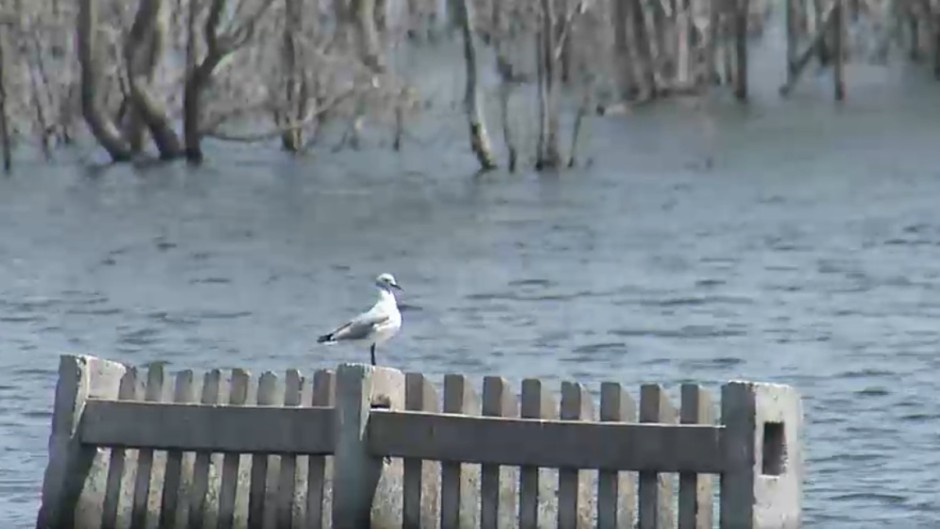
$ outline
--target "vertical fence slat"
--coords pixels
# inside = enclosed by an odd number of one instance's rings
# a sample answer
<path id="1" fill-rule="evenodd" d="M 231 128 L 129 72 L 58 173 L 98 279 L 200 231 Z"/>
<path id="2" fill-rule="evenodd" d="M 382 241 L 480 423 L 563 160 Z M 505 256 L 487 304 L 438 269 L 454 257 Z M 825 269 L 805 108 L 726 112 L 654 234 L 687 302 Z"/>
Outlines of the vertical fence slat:
<path id="1" fill-rule="evenodd" d="M 597 504 L 599 529 L 614 529 L 619 527 L 634 528 L 634 508 L 636 500 L 632 475 L 625 472 L 608 471 L 602 470 L 598 474 L 598 500 Z M 616 422 L 634 422 L 636 418 L 636 408 L 634 402 L 627 392 L 618 383 L 604 382 L 601 387 L 600 420 Z"/>
<path id="2" fill-rule="evenodd" d="M 521 466 L 519 482 L 519 529 L 538 529 L 539 493 L 539 467 Z M 541 380 L 537 379 L 524 379 L 522 384 L 520 414 L 521 418 L 550 418 L 555 408 L 550 394 L 544 390 Z"/>
<path id="3" fill-rule="evenodd" d="M 296 483 L 296 456 L 284 453 L 281 457 L 277 502 L 277 528 L 291 529 L 293 522 L 293 507 Z M 297 407 L 301 402 L 301 389 L 302 379 L 300 373 L 295 369 L 291 369 L 286 372 L 284 394 L 284 406 Z"/>
<path id="4" fill-rule="evenodd" d="M 308 478 L 306 498 L 307 504 L 305 521 L 307 529 L 321 529 L 323 522 L 323 507 L 325 468 L 326 456 L 308 456 Z M 335 372 L 328 370 L 317 370 L 314 375 L 311 406 L 330 406 L 334 404 L 335 392 Z"/>
<path id="5" fill-rule="evenodd" d="M 219 491 L 219 510 L 218 525 L 219 529 L 227 529 L 233 527 L 236 495 L 237 491 L 240 454 L 225 454 L 223 458 L 222 476 Z M 244 405 L 247 399 L 250 376 L 248 372 L 242 369 L 237 368 L 232 370 L 232 375 L 230 387 L 229 404 L 235 406 Z"/>
<path id="6" fill-rule="evenodd" d="M 422 522 L 422 502 L 438 502 L 438 497 L 422 497 L 422 493 L 425 488 L 424 477 L 424 467 L 437 463 L 413 458 L 405 458 L 403 464 L 403 528 L 408 529 L 422 527 L 430 522 Z M 407 410 L 416 411 L 430 411 L 435 412 L 439 410 L 437 395 L 433 385 L 422 373 L 406 373 L 405 406 Z"/>
<path id="7" fill-rule="evenodd" d="M 674 527 L 672 481 L 669 474 L 652 472 L 639 472 L 639 529 L 665 529 Z M 657 384 L 645 384 L 641 387 L 640 410 L 640 422 L 657 423 L 676 423 L 677 414 L 661 385 Z"/>
<path id="8" fill-rule="evenodd" d="M 481 465 L 481 513 L 480 520 L 482 529 L 497 529 L 499 525 L 499 513 L 501 509 L 513 510 L 514 505 L 500 505 L 502 487 L 500 480 L 501 467 L 497 465 Z M 486 416 L 506 417 L 515 414 L 514 397 L 508 382 L 505 378 L 496 376 L 487 376 L 483 380 L 482 414 Z"/>
<path id="9" fill-rule="evenodd" d="M 261 528 L 264 521 L 265 499 L 269 459 L 268 454 L 253 454 L 251 460 L 248 513 L 248 527 L 255 528 Z M 271 372 L 265 372 L 259 377 L 256 401 L 259 406 L 272 406 L 276 404 L 277 376 Z"/>
<path id="10" fill-rule="evenodd" d="M 121 487 L 125 464 L 125 450 L 121 448 L 111 448 L 105 494 L 102 511 L 102 529 L 114 529 L 117 525 L 117 517 L 121 495 Z M 136 400 L 137 369 L 130 366 L 121 378 L 118 396 L 118 400 Z"/>
<path id="11" fill-rule="evenodd" d="M 461 514 L 463 471 L 461 463 L 446 462 L 441 464 L 441 529 L 459 529 L 461 525 Z M 474 404 L 475 396 L 469 383 L 464 375 L 448 374 L 444 380 L 444 413 L 454 413 L 471 414 Z"/>
<path id="12" fill-rule="evenodd" d="M 206 499 L 208 488 L 209 471 L 211 452 L 197 452 L 194 463 L 188 525 L 189 529 L 202 529 L 204 526 Z M 215 369 L 205 374 L 200 403 L 205 404 L 217 404 L 219 400 L 221 375 L 220 370 Z"/>
<path id="13" fill-rule="evenodd" d="M 139 449 L 133 499 L 131 522 L 131 528 L 142 528 L 146 527 L 150 489 L 151 474 L 153 463 L 153 449 Z M 163 364 L 153 363 L 148 370 L 147 383 L 145 393 L 145 401 L 158 402 L 162 397 L 164 377 Z"/>
<path id="14" fill-rule="evenodd" d="M 681 472 L 680 477 L 678 517 L 679 521 L 679 529 L 712 529 L 712 476 L 707 474 L 699 474 L 687 472 Z M 703 388 L 696 384 L 683 384 L 681 388 L 681 400 L 680 419 L 682 424 L 713 424 L 715 419 L 712 401 L 709 393 Z"/>
<path id="15" fill-rule="evenodd" d="M 591 521 L 592 496 L 588 487 L 587 470 L 571 469 L 560 469 L 558 475 L 558 529 L 575 529 L 579 527 L 585 527 Z M 567 420 L 593 420 L 593 408 L 591 396 L 580 383 L 565 381 L 561 385 L 560 419 Z"/>
<path id="16" fill-rule="evenodd" d="M 170 450 L 167 455 L 164 483 L 159 520 L 159 529 L 170 529 L 176 526 L 176 520 L 178 512 L 179 496 L 181 477 L 183 452 L 179 450 Z M 173 401 L 177 403 L 191 403 L 194 397 L 193 378 L 193 370 L 185 370 L 176 374 Z"/>

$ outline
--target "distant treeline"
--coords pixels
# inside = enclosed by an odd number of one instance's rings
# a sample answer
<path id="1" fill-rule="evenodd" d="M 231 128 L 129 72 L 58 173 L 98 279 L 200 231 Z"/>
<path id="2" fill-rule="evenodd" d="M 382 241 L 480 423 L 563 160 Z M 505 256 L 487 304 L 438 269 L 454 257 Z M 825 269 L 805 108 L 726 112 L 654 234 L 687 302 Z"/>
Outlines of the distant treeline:
<path id="1" fill-rule="evenodd" d="M 573 164 L 582 121 L 595 109 L 642 102 L 676 93 L 696 94 L 716 85 L 729 85 L 740 100 L 747 98 L 747 47 L 749 39 L 760 34 L 771 11 L 768 0 L 408 0 L 402 5 L 380 0 L 10 0 L 0 10 L 0 137 L 6 169 L 11 167 L 13 146 L 19 141 L 36 141 L 50 158 L 57 146 L 70 144 L 87 131 L 115 163 L 146 157 L 199 163 L 203 157 L 202 140 L 208 137 L 245 142 L 278 140 L 285 151 L 299 152 L 314 146 L 325 123 L 335 119 L 349 124 L 347 137 L 353 146 L 367 117 L 394 123 L 396 148 L 400 145 L 405 118 L 419 109 L 420 96 L 405 77 L 389 66 L 388 54 L 402 45 L 431 46 L 457 39 L 463 48 L 465 80 L 464 102 L 471 147 L 483 170 L 499 166 L 482 107 L 488 99 L 480 92 L 480 47 L 490 47 L 500 83 L 498 98 L 506 166 L 514 170 L 520 158 L 508 103 L 518 85 L 533 85 L 538 111 L 536 151 L 522 158 L 545 170 Z M 790 0 L 784 6 L 789 38 L 787 92 L 812 56 L 835 67 L 839 97 L 848 23 L 866 16 L 876 30 L 877 55 L 886 55 L 889 43 L 907 39 L 912 58 L 940 50 L 940 32 L 927 3 L 847 0 Z M 562 155 L 559 110 L 563 91 L 575 94 L 579 102 L 567 155 Z M 940 75 L 940 54 L 934 53 L 934 68 Z"/>

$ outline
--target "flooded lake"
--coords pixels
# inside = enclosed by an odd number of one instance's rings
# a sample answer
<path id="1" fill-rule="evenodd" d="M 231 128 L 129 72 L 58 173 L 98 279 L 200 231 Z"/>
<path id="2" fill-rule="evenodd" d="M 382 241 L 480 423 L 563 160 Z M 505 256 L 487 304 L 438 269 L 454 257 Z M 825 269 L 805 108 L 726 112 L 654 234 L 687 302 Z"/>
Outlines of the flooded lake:
<path id="1" fill-rule="evenodd" d="M 717 102 L 707 120 L 681 103 L 594 122 L 585 155 L 594 163 L 560 177 L 496 173 L 475 179 L 460 121 L 398 155 L 384 150 L 328 155 L 293 161 L 268 148 L 212 148 L 208 166 L 194 171 L 181 166 L 136 171 L 123 167 L 94 172 L 71 165 L 22 165 L 18 175 L 0 182 L 0 527 L 32 527 L 38 506 L 57 363 L 62 352 L 92 354 L 137 364 L 167 360 L 171 371 L 184 368 L 312 369 L 369 359 L 365 350 L 314 345 L 315 336 L 373 301 L 372 276 L 391 271 L 406 289 L 403 332 L 378 353 L 381 363 L 438 377 L 447 372 L 550 380 L 574 379 L 596 387 L 601 380 L 621 381 L 636 395 L 640 383 L 661 381 L 675 398 L 680 381 L 699 381 L 713 388 L 732 378 L 792 383 L 803 393 L 806 418 L 805 526 L 829 529 L 936 526 L 940 521 L 936 468 L 940 465 L 940 377 L 940 115 L 934 83 L 849 80 L 849 102 L 833 105 L 828 78 L 808 79 L 808 89 L 789 102 L 758 94 L 748 108 Z"/>

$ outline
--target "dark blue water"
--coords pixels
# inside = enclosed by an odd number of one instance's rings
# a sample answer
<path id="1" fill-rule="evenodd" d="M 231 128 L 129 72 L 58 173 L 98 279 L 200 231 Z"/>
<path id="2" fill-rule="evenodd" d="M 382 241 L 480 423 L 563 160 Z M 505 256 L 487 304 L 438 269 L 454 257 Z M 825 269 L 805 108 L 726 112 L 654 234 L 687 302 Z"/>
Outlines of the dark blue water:
<path id="1" fill-rule="evenodd" d="M 758 93 L 746 109 L 718 101 L 698 112 L 683 103 L 592 123 L 586 151 L 593 164 L 560 177 L 497 173 L 474 179 L 461 124 L 418 131 L 401 156 L 386 152 L 346 153 L 292 161 L 267 148 L 212 148 L 206 168 L 87 171 L 70 164 L 30 166 L 0 183 L 0 527 L 30 527 L 38 505 L 58 353 L 87 353 L 139 364 L 164 359 L 174 369 L 241 366 L 253 369 L 314 368 L 367 359 L 365 350 L 314 347 L 315 335 L 372 302 L 371 277 L 392 271 L 407 290 L 404 329 L 379 356 L 383 363 L 436 376 L 449 372 L 582 381 L 616 380 L 636 391 L 641 382 L 663 382 L 675 397 L 679 381 L 696 380 L 714 388 L 731 378 L 793 383 L 805 396 L 807 472 L 805 507 L 808 528 L 931 527 L 939 524 L 940 406 L 937 402 L 940 362 L 940 114 L 934 85 L 872 71 L 858 73 L 845 106 L 832 105 L 827 78 L 811 78 L 791 103 Z"/>

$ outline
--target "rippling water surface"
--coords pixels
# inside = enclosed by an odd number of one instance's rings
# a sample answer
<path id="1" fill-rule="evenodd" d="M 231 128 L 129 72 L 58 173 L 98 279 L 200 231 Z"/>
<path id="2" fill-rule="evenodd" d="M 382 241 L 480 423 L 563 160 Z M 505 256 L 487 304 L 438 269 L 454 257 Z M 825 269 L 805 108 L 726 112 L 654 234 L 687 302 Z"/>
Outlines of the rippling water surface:
<path id="1" fill-rule="evenodd" d="M 696 380 L 714 388 L 731 377 L 793 383 L 805 397 L 808 482 L 805 501 L 808 528 L 925 527 L 940 525 L 940 406 L 937 402 L 940 362 L 940 116 L 932 88 L 907 88 L 903 97 L 878 83 L 855 89 L 846 107 L 834 107 L 823 88 L 798 104 L 758 98 L 747 110 L 728 105 L 710 121 L 682 108 L 595 123 L 589 148 L 594 164 L 558 178 L 499 174 L 472 179 L 461 126 L 399 156 L 383 152 L 350 154 L 291 162 L 268 150 L 216 151 L 208 168 L 92 171 L 35 165 L 36 172 L 0 180 L 0 516 L 1 527 L 30 527 L 38 505 L 58 353 L 87 353 L 139 364 L 164 359 L 174 369 L 242 366 L 254 370 L 317 367 L 367 359 L 364 350 L 313 347 L 315 335 L 373 300 L 368 280 L 381 270 L 394 272 L 406 289 L 404 331 L 379 356 L 384 363 L 437 376 L 449 372 L 586 381 L 617 380 L 635 391 L 642 382 L 663 382 L 675 396 L 678 382 Z M 711 151 L 711 168 L 701 161 Z"/>

